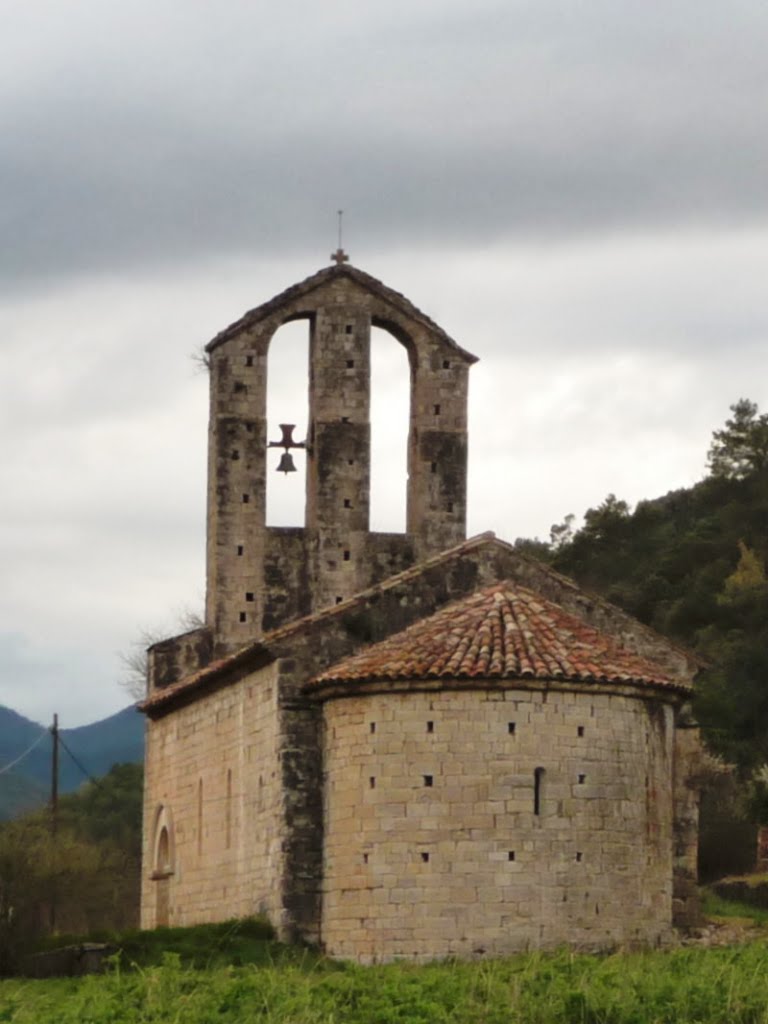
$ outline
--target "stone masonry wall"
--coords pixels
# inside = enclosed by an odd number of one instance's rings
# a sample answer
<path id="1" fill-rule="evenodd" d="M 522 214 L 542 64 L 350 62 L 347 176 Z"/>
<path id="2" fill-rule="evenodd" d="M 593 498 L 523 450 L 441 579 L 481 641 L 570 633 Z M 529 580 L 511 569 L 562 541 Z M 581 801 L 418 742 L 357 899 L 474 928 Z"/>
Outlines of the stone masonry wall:
<path id="1" fill-rule="evenodd" d="M 165 879 L 151 877 L 158 866 L 153 863 L 156 838 L 154 831 L 160 807 L 166 810 L 161 820 L 171 821 L 173 858 L 167 884 L 170 925 L 187 925 L 266 913 L 279 929 L 282 915 L 283 839 L 283 781 L 279 757 L 276 666 L 272 665 L 177 709 L 174 714 L 148 721 L 145 769 L 144 839 L 141 919 L 143 927 L 155 927 L 159 886 Z"/>
<path id="2" fill-rule="evenodd" d="M 460 542 L 466 533 L 467 389 L 470 356 L 458 348 L 434 325 L 387 299 L 387 289 L 369 290 L 342 270 L 327 277 L 308 293 L 294 294 L 263 316 L 230 332 L 211 348 L 211 391 L 209 446 L 206 620 L 214 634 L 214 656 L 225 654 L 298 615 L 341 602 L 406 564 L 404 553 L 417 561 Z M 407 528 L 395 570 L 369 558 L 370 438 L 370 326 L 383 327 L 408 349 L 412 384 L 408 465 Z M 310 419 L 307 441 L 307 496 L 305 529 L 288 532 L 266 529 L 267 441 L 266 403 L 268 354 L 273 335 L 284 322 L 306 318 L 310 324 Z M 290 548 L 292 571 L 284 580 L 282 548 Z"/>
<path id="3" fill-rule="evenodd" d="M 330 700 L 324 705 L 326 786 L 322 941 L 328 954 L 367 962 L 402 957 L 422 959 L 451 955 L 494 954 L 566 943 L 595 949 L 625 943 L 655 944 L 669 935 L 672 913 L 672 771 L 673 709 L 666 704 L 585 689 L 581 692 L 520 690 L 407 693 Z"/>

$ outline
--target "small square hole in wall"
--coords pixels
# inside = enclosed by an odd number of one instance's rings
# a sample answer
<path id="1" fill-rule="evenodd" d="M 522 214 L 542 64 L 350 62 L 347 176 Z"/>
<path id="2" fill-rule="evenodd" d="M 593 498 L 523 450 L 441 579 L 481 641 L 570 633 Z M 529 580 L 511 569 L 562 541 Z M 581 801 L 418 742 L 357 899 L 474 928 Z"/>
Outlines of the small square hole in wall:
<path id="1" fill-rule="evenodd" d="M 446 359 L 447 360 L 443 360 L 442 365 L 443 369 L 450 369 L 451 365 L 450 361 Z"/>
<path id="2" fill-rule="evenodd" d="M 508 860 L 511 861 L 515 861 L 515 851 L 508 851 Z"/>
<path id="3" fill-rule="evenodd" d="M 335 599 L 335 603 L 338 604 L 342 603 L 343 599 L 343 597 L 339 595 L 337 595 Z"/>
<path id="4" fill-rule="evenodd" d="M 577 778 L 578 778 L 578 783 L 580 784 L 584 784 L 586 779 L 586 775 L 584 774 L 579 774 Z"/>
<path id="5" fill-rule="evenodd" d="M 240 456 L 239 450 L 233 450 L 231 454 L 231 458 L 234 462 L 235 461 L 239 460 Z"/>
<path id="6" fill-rule="evenodd" d="M 346 561 L 350 561 L 351 555 L 351 551 L 349 550 L 344 550 L 343 553 L 343 560 Z"/>
<path id="7" fill-rule="evenodd" d="M 246 592 L 245 596 L 245 600 L 248 602 L 253 602 L 254 600 L 254 593 L 252 592 Z"/>
<path id="8" fill-rule="evenodd" d="M 584 726 L 578 726 L 577 729 L 577 736 L 580 737 L 584 737 L 585 731 Z"/>
<path id="9" fill-rule="evenodd" d="M 433 474 L 437 473 L 437 462 L 432 461 L 430 467 L 431 473 Z"/>
<path id="10" fill-rule="evenodd" d="M 369 788 L 373 790 L 376 786 L 376 778 L 372 776 L 373 777 L 369 777 Z"/>
<path id="11" fill-rule="evenodd" d="M 351 501 L 348 497 L 343 500 L 343 507 L 349 509 L 351 508 Z"/>
<path id="12" fill-rule="evenodd" d="M 348 459 L 347 461 L 349 466 L 351 466 L 355 464 L 355 460 L 353 459 Z"/>
<path id="13" fill-rule="evenodd" d="M 374 722 L 370 722 L 370 733 L 373 734 L 376 732 L 376 723 Z"/>
<path id="14" fill-rule="evenodd" d="M 244 553 L 244 546 L 242 545 L 237 545 L 236 551 L 237 555 L 238 556 L 242 556 Z"/>
<path id="15" fill-rule="evenodd" d="M 433 407 L 434 415 L 440 415 L 441 409 L 441 408 L 440 404 L 435 404 Z"/>
<path id="16" fill-rule="evenodd" d="M 355 364 L 355 363 L 354 359 L 347 359 L 346 362 L 346 368 L 350 369 L 354 368 Z"/>
<path id="17" fill-rule="evenodd" d="M 348 334 L 352 334 L 353 330 L 353 325 L 348 323 L 345 327 L 345 333 Z"/>
<path id="18" fill-rule="evenodd" d="M 508 723 L 508 734 L 514 735 L 516 731 L 516 724 L 513 720 Z"/>
<path id="19" fill-rule="evenodd" d="M 426 725 L 426 729 L 427 733 L 433 733 L 434 731 L 434 721 L 429 720 L 431 721 L 427 721 Z"/>
<path id="20" fill-rule="evenodd" d="M 233 389 L 235 393 L 241 393 L 246 391 L 247 389 L 246 385 L 240 381 L 235 381 Z"/>
<path id="21" fill-rule="evenodd" d="M 253 355 L 246 355 L 245 360 L 245 364 L 248 368 L 249 367 L 253 366 Z"/>
<path id="22" fill-rule="evenodd" d="M 424 786 L 428 788 L 433 786 L 433 775 L 423 775 Z"/>
<path id="23" fill-rule="evenodd" d="M 422 862 L 427 863 L 428 863 L 430 859 L 430 855 L 429 852 L 421 852 L 421 858 Z"/>
<path id="24" fill-rule="evenodd" d="M 243 494 L 242 497 L 242 503 L 249 503 L 249 495 L 247 494 Z"/>
<path id="25" fill-rule="evenodd" d="M 582 860 L 582 852 L 578 851 L 580 852 L 576 852 L 576 857 L 575 855 L 576 862 L 581 862 Z"/>
<path id="26" fill-rule="evenodd" d="M 344 424 L 349 424 L 350 420 L 349 416 L 342 416 L 340 421 Z"/>
<path id="27" fill-rule="evenodd" d="M 241 623 L 245 623 L 247 619 L 246 614 L 245 612 L 240 612 L 239 615 L 239 622 Z"/>
<path id="28" fill-rule="evenodd" d="M 448 502 L 446 506 L 446 509 L 448 513 L 453 513 L 454 509 L 454 503 L 452 502 Z"/>

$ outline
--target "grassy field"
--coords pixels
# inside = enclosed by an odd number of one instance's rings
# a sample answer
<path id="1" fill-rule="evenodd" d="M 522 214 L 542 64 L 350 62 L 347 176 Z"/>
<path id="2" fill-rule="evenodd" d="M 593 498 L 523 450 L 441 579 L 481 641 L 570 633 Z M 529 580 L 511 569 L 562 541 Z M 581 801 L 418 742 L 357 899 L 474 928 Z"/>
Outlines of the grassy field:
<path id="1" fill-rule="evenodd" d="M 150 1024 L 205 1024 L 253 1021 L 269 1024 L 495 1024 L 768 1024 L 768 942 L 761 939 L 733 947 L 713 948 L 688 947 L 665 952 L 589 956 L 567 953 L 521 955 L 504 960 L 412 966 L 400 964 L 366 968 L 332 962 L 305 951 L 284 948 L 264 937 L 264 926 L 256 923 L 237 928 L 175 930 L 129 937 L 124 955 L 107 976 L 44 981 L 6 980 L 0 983 L 0 1020 L 29 1024 Z M 129 968 L 128 947 L 134 949 L 136 966 Z"/>

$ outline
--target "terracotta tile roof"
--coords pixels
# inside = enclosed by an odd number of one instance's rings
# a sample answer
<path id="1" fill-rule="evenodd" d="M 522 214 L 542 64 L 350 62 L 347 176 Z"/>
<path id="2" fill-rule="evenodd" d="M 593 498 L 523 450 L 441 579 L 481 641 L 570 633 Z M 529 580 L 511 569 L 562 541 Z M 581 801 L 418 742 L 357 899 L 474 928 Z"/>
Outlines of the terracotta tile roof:
<path id="1" fill-rule="evenodd" d="M 206 345 L 207 351 L 211 351 L 223 342 L 235 336 L 332 279 L 342 277 L 350 278 L 369 291 L 401 311 L 405 315 L 422 323 L 438 335 L 458 354 L 471 364 L 477 362 L 478 358 L 461 347 L 444 330 L 403 295 L 360 269 L 349 264 L 340 264 L 326 267 L 244 314 L 240 319 L 223 330 Z"/>
<path id="2" fill-rule="evenodd" d="M 353 608 L 363 603 L 374 594 L 383 592 L 419 575 L 426 569 L 445 563 L 458 556 L 469 553 L 490 542 L 504 544 L 495 537 L 494 531 L 487 531 L 464 541 L 458 545 L 402 571 L 344 601 L 283 625 L 221 659 L 212 662 L 203 668 L 171 685 L 158 690 L 138 705 L 140 711 L 149 711 L 160 706 L 173 703 L 179 696 L 202 688 L 222 673 L 239 666 L 257 654 L 268 654 L 271 645 L 305 629 L 310 625 L 341 616 Z"/>
<path id="3" fill-rule="evenodd" d="M 686 691 L 689 687 L 673 679 L 654 663 L 623 648 L 617 641 L 517 583 L 506 581 L 483 589 L 455 603 L 445 606 L 433 615 L 327 669 L 308 684 L 312 690 L 330 683 L 349 683 L 374 681 L 519 678 L 624 683 L 669 687 Z"/>

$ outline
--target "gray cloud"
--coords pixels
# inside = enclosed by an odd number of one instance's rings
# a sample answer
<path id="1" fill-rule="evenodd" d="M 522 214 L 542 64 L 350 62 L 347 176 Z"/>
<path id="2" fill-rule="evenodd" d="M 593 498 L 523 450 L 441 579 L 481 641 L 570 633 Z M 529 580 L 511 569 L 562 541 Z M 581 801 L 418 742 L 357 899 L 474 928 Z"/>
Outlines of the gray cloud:
<path id="1" fill-rule="evenodd" d="M 348 206 L 351 229 L 387 248 L 406 236 L 446 244 L 621 230 L 660 223 L 723 225 L 764 220 L 768 211 L 763 173 L 768 159 L 768 117 L 763 99 L 768 78 L 761 43 L 768 25 L 766 9 L 747 2 L 728 7 L 688 0 L 657 9 L 631 3 L 565 4 L 427 3 L 415 11 L 398 2 L 377 13 L 343 4 L 327 8 L 301 2 L 265 13 L 245 3 L 226 3 L 221 17 L 201 5 L 80 3 L 73 25 L 49 4 L 52 24 L 40 40 L 30 23 L 11 24 L 0 118 L 4 141 L 0 183 L 0 224 L 13 242 L 0 257 L 0 272 L 8 282 L 171 260 L 233 250 L 294 252 L 332 239 L 333 209 Z"/>

